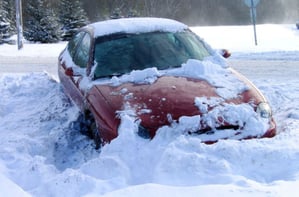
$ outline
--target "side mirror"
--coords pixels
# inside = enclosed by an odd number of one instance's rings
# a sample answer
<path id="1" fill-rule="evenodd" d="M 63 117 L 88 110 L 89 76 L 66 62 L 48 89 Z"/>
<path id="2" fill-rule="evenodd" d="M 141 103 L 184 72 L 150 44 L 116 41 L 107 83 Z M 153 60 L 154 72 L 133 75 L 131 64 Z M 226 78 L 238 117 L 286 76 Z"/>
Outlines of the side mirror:
<path id="1" fill-rule="evenodd" d="M 72 68 L 70 67 L 69 67 L 65 69 L 65 73 L 66 75 L 71 77 L 72 76 L 74 75 L 74 72 Z"/>
<path id="2" fill-rule="evenodd" d="M 225 58 L 229 58 L 231 55 L 231 54 L 227 49 L 224 49 L 220 50 L 221 55 Z"/>

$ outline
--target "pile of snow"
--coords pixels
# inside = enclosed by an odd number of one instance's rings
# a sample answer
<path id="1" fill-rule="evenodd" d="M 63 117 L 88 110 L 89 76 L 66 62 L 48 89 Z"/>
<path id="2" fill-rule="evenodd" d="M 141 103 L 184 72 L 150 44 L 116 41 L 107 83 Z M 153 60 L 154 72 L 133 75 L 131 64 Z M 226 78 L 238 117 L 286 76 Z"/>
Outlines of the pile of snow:
<path id="1" fill-rule="evenodd" d="M 94 36 L 96 37 L 98 36 L 107 35 L 115 33 L 137 33 L 135 32 L 141 33 L 152 32 L 163 31 L 174 32 L 181 31 L 188 28 L 186 25 L 176 21 L 170 19 L 156 18 L 150 17 L 152 18 L 144 18 L 140 17 L 142 18 L 124 18 L 113 20 L 103 21 L 99 22 L 89 25 L 90 27 L 88 28 L 94 28 L 95 30 Z"/>
<path id="2" fill-rule="evenodd" d="M 269 100 L 272 106 L 280 134 L 273 138 L 247 140 L 243 141 L 229 140 L 222 140 L 212 145 L 203 144 L 198 136 L 190 135 L 182 135 L 179 126 L 170 132 L 159 132 L 153 140 L 142 139 L 136 135 L 136 125 L 132 118 L 126 113 L 122 114 L 122 123 L 120 129 L 120 136 L 97 152 L 94 148 L 93 142 L 69 126 L 78 114 L 78 109 L 73 106 L 61 90 L 60 84 L 49 75 L 38 73 L 19 74 L 15 73 L 0 73 L 0 180 L 1 196 L 103 196 L 107 197 L 116 196 L 188 196 L 293 196 L 297 195 L 299 180 L 299 109 L 298 105 L 299 93 L 299 81 L 297 75 L 298 67 L 281 65 L 275 66 L 257 65 L 248 69 L 244 69 L 245 73 L 261 90 Z M 0 56 L 40 56 L 47 57 L 45 45 L 28 44 L 23 51 L 11 50 L 9 45 L 0 45 Z M 210 32 L 205 39 L 211 39 L 221 45 L 224 40 L 218 38 L 228 31 L 233 38 L 237 39 L 245 27 L 204 27 L 202 31 Z M 275 52 L 281 59 L 286 58 L 285 54 L 298 54 L 298 50 L 293 51 L 298 37 L 292 28 L 286 32 L 285 40 L 286 44 L 280 52 Z M 284 35 L 278 35 L 269 28 L 270 32 L 260 38 L 273 38 L 273 42 L 260 41 L 261 46 L 256 48 L 257 52 L 271 53 L 277 50 L 276 38 Z M 252 53 L 247 51 L 248 44 L 244 39 L 237 42 L 228 42 L 229 46 L 239 52 L 246 51 L 246 57 L 250 58 Z M 181 121 L 188 125 L 197 119 L 182 118 Z M 196 99 L 198 107 L 204 110 L 204 100 Z M 52 46 L 54 51 L 55 46 L 57 57 L 61 49 L 59 44 Z M 268 78 L 265 77 L 260 68 L 266 69 Z M 288 36 L 292 31 L 296 36 Z M 276 27 L 285 29 L 284 25 Z M 217 104 L 218 100 L 210 101 Z M 216 47 L 217 43 L 210 43 Z"/>
<path id="3" fill-rule="evenodd" d="M 134 70 L 127 74 L 123 75 L 119 77 L 115 76 L 110 79 L 99 79 L 95 81 L 91 79 L 93 75 L 91 71 L 90 77 L 85 75 L 85 69 L 82 69 L 76 66 L 72 66 L 75 73 L 80 73 L 84 78 L 80 82 L 80 88 L 84 90 L 89 90 L 93 85 L 108 84 L 112 86 L 118 86 L 125 83 L 146 84 L 151 84 L 155 82 L 159 77 L 164 76 L 179 76 L 196 79 L 204 80 L 216 88 L 216 92 L 221 98 L 228 99 L 235 98 L 244 91 L 248 89 L 248 88 L 245 84 L 232 74 L 232 72 L 227 66 L 223 59 L 216 53 L 212 58 L 202 61 L 190 59 L 180 67 L 178 68 L 163 70 L 157 70 L 157 68 L 149 68 L 142 70 Z M 222 64 L 212 62 L 216 60 L 222 59 Z M 67 61 L 68 54 L 63 58 Z M 69 61 L 70 65 L 74 64 L 70 61 Z"/>
<path id="4" fill-rule="evenodd" d="M 0 45 L 0 57 L 31 57 L 37 59 L 34 61 L 38 61 L 38 58 L 48 57 L 52 57 L 57 58 L 60 52 L 65 48 L 66 44 L 66 42 L 62 42 L 55 44 L 41 44 L 37 47 L 36 48 L 37 44 L 26 42 L 25 42 L 22 49 L 20 50 L 17 49 L 17 45 L 12 45 L 6 44 Z"/>

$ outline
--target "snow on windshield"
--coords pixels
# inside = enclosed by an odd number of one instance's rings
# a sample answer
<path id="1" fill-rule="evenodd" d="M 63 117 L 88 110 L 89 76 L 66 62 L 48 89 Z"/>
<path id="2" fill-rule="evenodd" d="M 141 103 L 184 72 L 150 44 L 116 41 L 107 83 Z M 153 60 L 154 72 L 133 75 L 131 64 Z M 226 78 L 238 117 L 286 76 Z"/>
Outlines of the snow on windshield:
<path id="1" fill-rule="evenodd" d="M 219 54 L 215 53 L 213 57 L 209 57 L 203 61 L 191 59 L 184 64 L 178 68 L 163 70 L 157 70 L 155 67 L 142 70 L 133 70 L 131 73 L 123 75 L 119 77 L 115 76 L 111 78 L 100 79 L 93 81 L 91 80 L 92 72 L 89 77 L 85 76 L 83 80 L 81 80 L 80 84 L 80 88 L 85 90 L 90 89 L 94 85 L 108 84 L 112 86 L 118 86 L 125 83 L 146 84 L 151 84 L 155 82 L 159 77 L 164 76 L 181 76 L 189 78 L 204 80 L 211 84 L 212 86 L 216 87 L 216 93 L 221 97 L 225 99 L 235 98 L 241 93 L 248 89 L 246 85 L 234 76 L 228 68 L 223 58 Z"/>

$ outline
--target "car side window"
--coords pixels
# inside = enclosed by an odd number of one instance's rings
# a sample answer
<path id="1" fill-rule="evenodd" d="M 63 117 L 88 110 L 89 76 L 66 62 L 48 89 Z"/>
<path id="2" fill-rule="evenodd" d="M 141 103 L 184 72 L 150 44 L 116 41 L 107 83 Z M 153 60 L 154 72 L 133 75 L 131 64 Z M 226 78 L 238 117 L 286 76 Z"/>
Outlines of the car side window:
<path id="1" fill-rule="evenodd" d="M 90 53 L 91 41 L 91 36 L 87 33 L 86 33 L 77 47 L 75 55 L 73 59 L 74 63 L 80 67 L 84 68 L 86 67 L 90 57 Z"/>
<path id="2" fill-rule="evenodd" d="M 72 58 L 74 58 L 78 44 L 81 40 L 85 33 L 86 32 L 80 32 L 77 34 L 69 41 L 68 46 L 67 48 Z"/>

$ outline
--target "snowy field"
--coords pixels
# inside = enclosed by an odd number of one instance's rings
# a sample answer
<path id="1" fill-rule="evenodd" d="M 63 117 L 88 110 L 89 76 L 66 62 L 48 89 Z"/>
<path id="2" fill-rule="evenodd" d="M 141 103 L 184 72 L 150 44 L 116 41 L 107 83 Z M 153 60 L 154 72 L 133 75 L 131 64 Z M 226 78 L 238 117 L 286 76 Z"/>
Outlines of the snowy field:
<path id="1" fill-rule="evenodd" d="M 93 142 L 70 128 L 69 124 L 77 117 L 78 109 L 72 105 L 62 91 L 56 75 L 57 56 L 67 43 L 51 44 L 32 44 L 26 43 L 23 50 L 18 51 L 16 46 L 0 45 L 0 197 L 5 196 L 62 196 L 66 197 L 83 196 L 95 196 L 116 197 L 120 196 L 139 197 L 165 197 L 218 196 L 227 197 L 252 196 L 271 197 L 298 196 L 299 178 L 299 42 L 299 32 L 294 25 L 258 25 L 257 30 L 258 46 L 254 45 L 253 26 L 199 27 L 191 28 L 215 48 L 228 48 L 233 54 L 228 63 L 252 80 L 268 99 L 273 109 L 279 133 L 276 137 L 269 139 L 257 139 L 241 141 L 223 140 L 211 145 L 202 144 L 195 136 L 159 133 L 152 141 L 142 139 L 129 130 L 124 133 L 100 150 L 95 151 Z M 131 120 L 126 120 L 121 128 L 132 128 Z"/>

